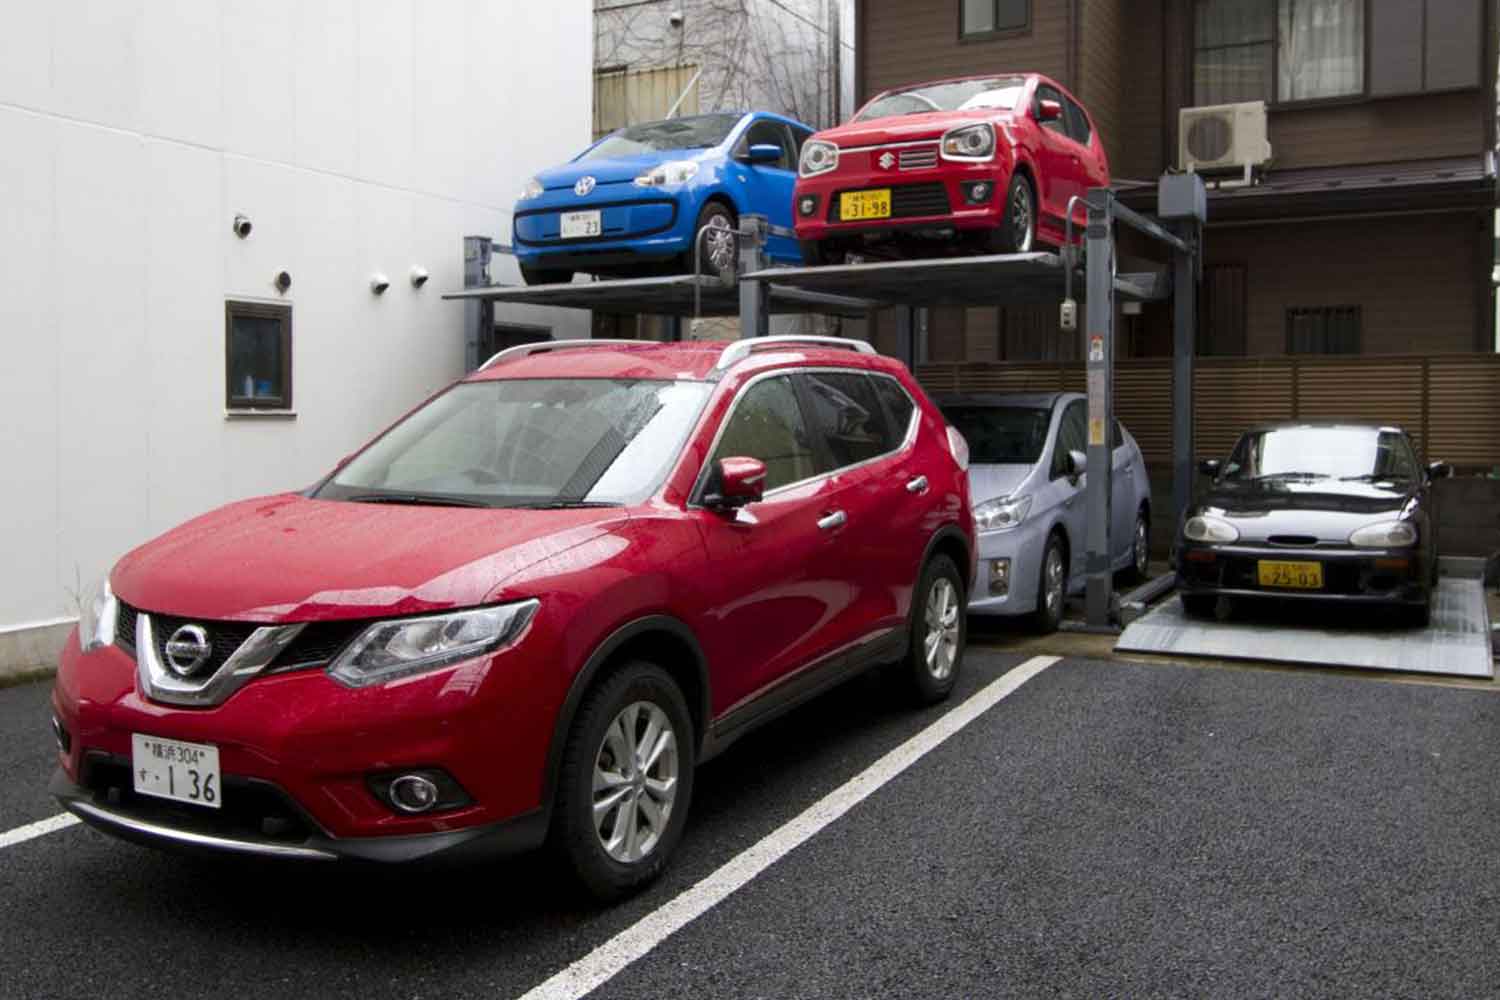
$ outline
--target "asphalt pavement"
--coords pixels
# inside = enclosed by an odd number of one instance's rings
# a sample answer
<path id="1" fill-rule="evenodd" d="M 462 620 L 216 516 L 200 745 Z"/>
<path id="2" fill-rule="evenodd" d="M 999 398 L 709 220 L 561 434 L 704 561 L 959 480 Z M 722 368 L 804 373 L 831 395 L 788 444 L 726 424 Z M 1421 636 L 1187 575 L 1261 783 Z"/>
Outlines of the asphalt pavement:
<path id="1" fill-rule="evenodd" d="M 594 997 L 916 997 L 1366 994 L 1476 996 L 1497 991 L 1500 956 L 1489 935 L 1500 910 L 1500 856 L 1490 844 L 1500 816 L 1500 788 L 1490 764 L 1500 749 L 1500 701 L 1493 693 L 1341 676 L 1066 660 L 1048 668 L 597 990 Z M 77 826 L 0 850 L 0 997 L 509 997 L 521 994 L 666 904 L 1019 663 L 1021 657 L 972 648 L 954 701 L 919 713 L 906 709 L 874 675 L 844 686 L 741 742 L 702 770 L 684 843 L 666 879 L 641 896 L 610 909 L 580 900 L 548 865 L 533 857 L 466 871 L 283 866 L 179 858 L 129 846 Z M 0 690 L 0 772 L 9 778 L 0 831 L 56 813 L 40 792 L 51 769 L 44 683 Z"/>

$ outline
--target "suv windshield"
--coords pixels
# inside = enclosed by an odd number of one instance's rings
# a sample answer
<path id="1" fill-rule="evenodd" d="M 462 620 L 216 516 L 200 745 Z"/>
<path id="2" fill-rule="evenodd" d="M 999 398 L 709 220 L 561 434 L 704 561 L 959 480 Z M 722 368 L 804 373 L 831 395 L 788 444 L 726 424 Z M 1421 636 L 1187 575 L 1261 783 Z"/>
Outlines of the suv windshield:
<path id="1" fill-rule="evenodd" d="M 1410 480 L 1417 476 L 1416 462 L 1404 435 L 1398 431 L 1351 427 L 1292 427 L 1251 432 L 1241 437 L 1222 473 L 1223 478 L 1232 480 L 1319 479 L 1364 480 Z"/>
<path id="2" fill-rule="evenodd" d="M 947 111 L 986 109 L 1015 110 L 1025 87 L 1025 77 L 999 77 L 956 81 L 921 86 L 887 93 L 877 98 L 856 117 L 856 122 L 891 116 Z"/>
<path id="3" fill-rule="evenodd" d="M 737 114 L 711 114 L 673 119 L 632 126 L 609 135 L 580 157 L 581 161 L 620 157 L 628 157 L 648 152 L 709 148 L 722 144 L 742 117 Z"/>
<path id="4" fill-rule="evenodd" d="M 315 493 L 315 497 L 370 502 L 475 505 L 502 507 L 618 504 L 643 500 L 666 475 L 710 391 L 707 383 L 606 379 L 528 379 L 460 383 L 407 418 L 358 455 Z"/>
<path id="5" fill-rule="evenodd" d="M 943 407 L 942 411 L 950 424 L 962 434 L 969 446 L 972 464 L 1033 464 L 1039 460 L 1045 448 L 1052 411 L 1045 408 L 954 405 Z"/>

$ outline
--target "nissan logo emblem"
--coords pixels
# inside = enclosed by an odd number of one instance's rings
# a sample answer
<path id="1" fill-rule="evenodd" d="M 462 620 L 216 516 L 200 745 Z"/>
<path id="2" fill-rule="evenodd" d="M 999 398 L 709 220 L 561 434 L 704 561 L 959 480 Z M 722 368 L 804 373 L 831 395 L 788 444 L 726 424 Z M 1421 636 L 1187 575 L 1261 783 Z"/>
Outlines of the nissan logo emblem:
<path id="1" fill-rule="evenodd" d="M 189 624 L 179 627 L 166 642 L 164 649 L 166 664 L 173 673 L 180 677 L 189 677 L 207 662 L 212 654 L 212 648 L 206 630 L 198 625 Z"/>
<path id="2" fill-rule="evenodd" d="M 574 186 L 575 194 L 580 197 L 587 196 L 596 187 L 596 179 L 592 176 L 586 175 L 578 179 Z"/>

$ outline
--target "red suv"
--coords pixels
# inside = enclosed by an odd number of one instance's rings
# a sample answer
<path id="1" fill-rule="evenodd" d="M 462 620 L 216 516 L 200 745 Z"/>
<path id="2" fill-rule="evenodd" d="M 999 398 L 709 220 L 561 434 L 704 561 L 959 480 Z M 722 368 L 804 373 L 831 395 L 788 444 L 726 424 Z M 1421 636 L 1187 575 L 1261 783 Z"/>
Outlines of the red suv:
<path id="1" fill-rule="evenodd" d="M 843 263 L 849 255 L 900 255 L 934 251 L 957 253 L 1020 253 L 1033 251 L 1039 239 L 1060 247 L 1065 241 L 1065 219 L 1070 199 L 1111 182 L 1103 143 L 1087 112 L 1063 87 L 1043 75 L 1004 74 L 936 81 L 888 91 L 869 101 L 848 124 L 817 133 L 803 145 L 795 194 L 795 229 L 807 265 Z"/>
<path id="2" fill-rule="evenodd" d="M 397 861 L 531 848 L 551 839 L 591 890 L 608 898 L 658 875 L 682 832 L 697 765 L 752 728 L 866 667 L 889 663 L 921 703 L 948 696 L 961 662 L 974 544 L 964 445 L 904 367 L 859 342 L 817 338 L 765 338 L 728 344 L 578 341 L 516 347 L 427 401 L 310 489 L 231 504 L 181 526 L 125 556 L 92 596 L 62 656 L 52 703 L 61 767 L 52 788 L 66 808 L 104 831 L 151 844 L 293 858 Z"/>

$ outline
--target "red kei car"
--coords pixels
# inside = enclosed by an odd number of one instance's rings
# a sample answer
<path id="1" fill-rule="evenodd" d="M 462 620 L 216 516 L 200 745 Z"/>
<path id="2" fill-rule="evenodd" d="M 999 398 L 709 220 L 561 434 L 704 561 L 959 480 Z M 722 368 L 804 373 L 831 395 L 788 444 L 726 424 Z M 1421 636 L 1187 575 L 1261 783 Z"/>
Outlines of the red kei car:
<path id="1" fill-rule="evenodd" d="M 52 789 L 66 808 L 103 831 L 153 845 L 291 858 L 399 861 L 531 848 L 551 839 L 587 887 L 604 898 L 624 893 L 659 874 L 682 832 L 698 764 L 759 724 L 866 667 L 887 663 L 922 703 L 947 697 L 961 665 L 974 544 L 964 444 L 905 368 L 858 341 L 773 337 L 730 344 L 578 341 L 516 347 L 434 396 L 307 490 L 231 504 L 184 524 L 126 555 L 97 589 L 62 655 L 52 703 L 61 767 Z"/>
<path id="2" fill-rule="evenodd" d="M 1110 172 L 1102 142 L 1087 112 L 1065 89 L 1045 76 L 1030 74 L 971 77 L 931 82 L 888 91 L 869 101 L 848 124 L 816 133 L 802 148 L 795 194 L 795 229 L 807 265 L 843 263 L 849 255 L 910 255 L 939 249 L 962 253 L 1014 253 L 1031 251 L 1039 240 L 1059 246 L 1065 241 L 1065 218 L 1071 197 L 1110 183 Z"/>

